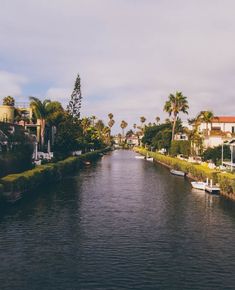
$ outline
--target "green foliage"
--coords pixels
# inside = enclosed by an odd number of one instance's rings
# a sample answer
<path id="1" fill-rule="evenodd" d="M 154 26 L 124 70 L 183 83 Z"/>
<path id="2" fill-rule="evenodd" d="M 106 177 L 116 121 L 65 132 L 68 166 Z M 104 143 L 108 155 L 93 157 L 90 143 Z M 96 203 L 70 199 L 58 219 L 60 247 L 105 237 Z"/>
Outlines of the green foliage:
<path id="1" fill-rule="evenodd" d="M 189 108 L 188 104 L 187 97 L 182 94 L 182 92 L 176 92 L 174 96 L 174 94 L 170 94 L 164 106 L 164 111 L 168 113 L 170 115 L 168 116 L 173 116 L 172 138 L 174 141 L 176 123 L 180 112 L 188 114 L 188 110 Z"/>
<path id="2" fill-rule="evenodd" d="M 91 161 L 97 159 L 100 153 L 109 150 L 107 149 L 101 150 L 92 152 L 82 155 L 78 157 L 70 157 L 64 160 L 60 161 L 56 163 L 47 164 L 39 166 L 31 170 L 16 174 L 12 174 L 4 177 L 0 180 L 1 183 L 4 187 L 4 191 L 12 193 L 15 192 L 23 192 L 31 190 L 40 185 L 45 184 L 58 180 L 71 173 L 79 169 L 82 165 L 82 161 L 87 160 Z M 0 191 L 2 188 L 0 186 Z"/>
<path id="3" fill-rule="evenodd" d="M 142 142 L 143 144 L 154 148 L 155 149 L 160 149 L 165 148 L 167 151 L 170 147 L 171 141 L 171 136 L 172 124 L 170 123 L 165 123 L 163 124 L 150 126 L 145 128 L 144 137 L 143 135 Z"/>
<path id="4" fill-rule="evenodd" d="M 71 99 L 67 107 L 67 110 L 68 112 L 73 118 L 78 119 L 80 118 L 80 113 L 82 97 L 81 90 L 81 80 L 79 74 L 78 74 L 75 82 L 74 89 L 71 95 Z"/>
<path id="5" fill-rule="evenodd" d="M 59 125 L 57 131 L 54 148 L 55 155 L 60 156 L 60 158 L 63 158 L 67 156 L 73 151 L 82 149 L 82 138 L 83 134 L 82 133 L 82 129 L 79 123 L 74 121 L 72 118 L 69 117 Z"/>
<path id="6" fill-rule="evenodd" d="M 147 154 L 152 157 L 158 162 L 168 166 L 175 169 L 184 171 L 190 176 L 198 180 L 206 180 L 206 178 L 212 179 L 214 184 L 218 182 L 221 190 L 222 194 L 234 200 L 235 200 L 235 174 L 229 173 L 222 173 L 219 171 L 213 170 L 208 168 L 203 165 L 193 164 L 179 159 L 153 152 L 150 152 L 145 149 L 141 148 L 136 148 L 136 151 L 146 156 Z"/>
<path id="7" fill-rule="evenodd" d="M 186 173 L 199 180 L 204 180 L 207 178 L 212 179 L 215 184 L 218 180 L 218 176 L 217 178 L 218 171 L 212 170 L 202 165 L 193 164 L 183 160 L 178 159 L 173 157 L 167 156 L 154 152 L 150 152 L 145 149 L 141 148 L 138 148 L 135 150 L 144 155 L 148 155 L 152 157 L 157 161 L 174 169 L 183 171 Z"/>
<path id="8" fill-rule="evenodd" d="M 208 161 L 208 160 L 212 160 L 215 164 L 217 164 L 221 161 L 222 155 L 222 147 L 221 145 L 213 148 L 209 148 L 204 151 L 202 155 L 203 160 Z M 224 155 L 224 159 L 229 159 L 230 161 L 231 156 L 231 152 L 229 146 L 227 145 L 225 145 L 223 151 Z"/>
<path id="9" fill-rule="evenodd" d="M 190 154 L 190 142 L 188 141 L 182 140 L 176 141 L 177 140 L 173 141 L 172 141 L 170 150 L 170 154 L 173 156 L 178 156 L 176 155 L 181 154 L 188 157 Z"/>
<path id="10" fill-rule="evenodd" d="M 15 105 L 15 99 L 13 97 L 9 96 L 5 97 L 4 97 L 3 101 L 3 105 L 7 106 L 11 106 L 14 107 Z"/>
<path id="11" fill-rule="evenodd" d="M 233 199 L 235 199 L 235 174 L 229 173 L 222 173 L 218 174 L 218 181 L 220 185 L 221 191 L 229 197 Z"/>

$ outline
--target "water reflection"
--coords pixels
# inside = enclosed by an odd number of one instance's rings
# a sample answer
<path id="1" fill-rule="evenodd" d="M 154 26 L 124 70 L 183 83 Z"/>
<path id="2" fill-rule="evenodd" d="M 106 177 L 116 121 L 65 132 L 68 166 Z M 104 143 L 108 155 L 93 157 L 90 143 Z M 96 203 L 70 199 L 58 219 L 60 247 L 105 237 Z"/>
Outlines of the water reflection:
<path id="1" fill-rule="evenodd" d="M 1 210 L 0 219 L 0 267 L 1 289 L 41 289 L 147 289 L 233 289 L 235 284 L 233 272 L 235 264 L 235 251 L 233 245 L 235 238 L 235 218 L 234 203 L 220 197 L 192 191 L 189 181 L 182 178 L 171 176 L 165 167 L 134 158 L 135 154 L 128 151 L 117 151 L 108 156 L 105 156 L 96 164 L 46 189 L 42 188 L 28 196 L 13 207 Z"/>

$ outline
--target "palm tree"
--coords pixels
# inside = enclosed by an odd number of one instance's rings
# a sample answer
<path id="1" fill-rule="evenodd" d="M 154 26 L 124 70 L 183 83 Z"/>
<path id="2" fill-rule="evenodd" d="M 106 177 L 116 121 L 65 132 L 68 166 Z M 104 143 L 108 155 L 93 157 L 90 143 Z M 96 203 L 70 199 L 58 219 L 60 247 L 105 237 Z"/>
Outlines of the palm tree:
<path id="1" fill-rule="evenodd" d="M 142 128 L 145 122 L 146 122 L 146 118 L 143 116 L 140 117 L 141 126 Z"/>
<path id="2" fill-rule="evenodd" d="M 35 97 L 30 97 L 30 105 L 37 120 L 37 124 L 40 125 L 40 134 L 41 144 L 42 148 L 44 145 L 45 129 L 46 123 L 46 119 L 48 115 L 48 111 L 47 108 L 51 101 L 47 99 L 42 102 L 42 101 Z"/>
<path id="3" fill-rule="evenodd" d="M 157 123 L 157 125 L 160 121 L 160 117 L 157 116 L 155 119 Z"/>
<path id="4" fill-rule="evenodd" d="M 114 115 L 111 113 L 109 113 L 108 116 L 110 120 L 113 119 Z"/>
<path id="5" fill-rule="evenodd" d="M 125 128 L 129 125 L 128 124 L 126 121 L 122 120 L 120 126 L 122 130 L 122 136 L 124 139 L 124 132 Z"/>
<path id="6" fill-rule="evenodd" d="M 188 114 L 188 111 L 187 111 L 189 108 L 188 104 L 187 97 L 182 94 L 182 92 L 176 92 L 176 94 L 175 95 L 171 94 L 169 95 L 168 100 L 165 104 L 164 109 L 169 115 L 169 116 L 173 116 L 173 120 L 172 137 L 172 141 L 174 140 L 175 132 L 175 128 L 177 119 L 180 112 L 182 112 Z"/>
<path id="7" fill-rule="evenodd" d="M 92 123 L 93 128 L 95 125 L 96 116 L 92 115 L 91 117 Z"/>
<path id="8" fill-rule="evenodd" d="M 89 118 L 85 117 L 81 120 L 81 124 L 84 136 L 86 134 L 88 130 L 91 125 L 91 120 Z"/>
<path id="9" fill-rule="evenodd" d="M 15 99 L 13 97 L 9 96 L 5 97 L 4 97 L 3 101 L 3 105 L 7 106 L 11 106 L 14 107 L 15 105 Z"/>
<path id="10" fill-rule="evenodd" d="M 198 118 L 201 122 L 205 122 L 206 124 L 206 135 L 208 138 L 209 132 L 209 123 L 211 124 L 212 121 L 214 117 L 214 115 L 212 111 L 201 111 L 198 116 Z"/>

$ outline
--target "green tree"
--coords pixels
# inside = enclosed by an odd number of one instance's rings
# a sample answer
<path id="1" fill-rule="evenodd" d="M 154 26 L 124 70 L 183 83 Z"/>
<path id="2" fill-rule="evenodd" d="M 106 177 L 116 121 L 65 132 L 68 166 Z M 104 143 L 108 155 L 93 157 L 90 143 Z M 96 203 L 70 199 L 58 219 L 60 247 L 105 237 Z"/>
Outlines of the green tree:
<path id="1" fill-rule="evenodd" d="M 160 117 L 157 116 L 155 119 L 157 123 L 157 125 L 160 121 Z"/>
<path id="2" fill-rule="evenodd" d="M 48 115 L 48 111 L 47 108 L 49 104 L 51 101 L 47 99 L 42 102 L 41 100 L 35 97 L 30 97 L 30 105 L 37 120 L 37 124 L 40 125 L 40 133 L 41 145 L 43 148 L 45 139 L 44 140 L 45 134 L 46 119 Z"/>
<path id="3" fill-rule="evenodd" d="M 67 107 L 67 110 L 70 115 L 74 118 L 80 119 L 81 101 L 82 101 L 81 84 L 81 80 L 79 74 L 78 74 L 76 79 L 73 92 L 72 92 L 70 101 Z"/>
<path id="4" fill-rule="evenodd" d="M 128 124 L 125 120 L 122 120 L 120 126 L 122 130 L 122 136 L 124 140 L 124 132 L 125 128 L 129 125 Z"/>
<path id="5" fill-rule="evenodd" d="M 111 113 L 108 114 L 109 120 L 108 125 L 110 134 L 109 135 L 109 144 L 111 141 L 111 130 L 115 123 L 115 120 L 113 119 L 114 115 Z"/>
<path id="6" fill-rule="evenodd" d="M 203 160 L 207 161 L 212 160 L 215 164 L 219 164 L 222 156 L 222 147 L 220 144 L 219 146 L 212 148 L 208 148 L 203 152 L 202 156 Z M 231 156 L 230 146 L 226 145 L 223 147 L 224 153 L 223 151 L 224 157 L 224 159 L 230 160 Z"/>
<path id="7" fill-rule="evenodd" d="M 188 114 L 188 111 L 187 111 L 189 108 L 188 104 L 187 97 L 182 94 L 182 92 L 176 92 L 176 94 L 170 94 L 167 101 L 166 102 L 164 107 L 164 111 L 166 111 L 169 115 L 173 117 L 172 139 L 172 141 L 174 140 L 176 123 L 178 117 L 180 112 Z"/>
<path id="8" fill-rule="evenodd" d="M 3 105 L 7 106 L 11 106 L 14 107 L 15 105 L 15 99 L 13 97 L 9 96 L 5 97 L 4 97 L 3 101 Z"/>
<path id="9" fill-rule="evenodd" d="M 201 111 L 198 116 L 197 118 L 202 122 L 206 123 L 206 136 L 210 135 L 209 134 L 209 123 L 210 125 L 214 117 L 214 115 L 212 111 Z"/>

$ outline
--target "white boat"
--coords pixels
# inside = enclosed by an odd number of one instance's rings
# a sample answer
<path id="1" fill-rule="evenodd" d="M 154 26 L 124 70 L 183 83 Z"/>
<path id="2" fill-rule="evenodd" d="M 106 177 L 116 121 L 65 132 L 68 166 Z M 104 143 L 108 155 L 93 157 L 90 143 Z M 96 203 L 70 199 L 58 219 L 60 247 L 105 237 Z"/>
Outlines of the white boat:
<path id="1" fill-rule="evenodd" d="M 136 159 L 145 159 L 145 156 L 139 155 L 135 156 Z"/>
<path id="2" fill-rule="evenodd" d="M 203 190 L 205 191 L 205 188 L 207 184 L 206 182 L 197 182 L 193 181 L 195 182 L 191 182 L 192 187 L 196 189 Z"/>
<path id="3" fill-rule="evenodd" d="M 186 175 L 186 173 L 182 171 L 171 169 L 170 172 L 171 174 L 183 177 L 187 176 Z"/>
<path id="4" fill-rule="evenodd" d="M 195 181 L 191 182 L 192 187 L 196 189 L 203 190 L 205 191 L 205 187 L 209 184 L 209 180 L 207 177 L 206 182 Z"/>
<path id="5" fill-rule="evenodd" d="M 153 162 L 154 160 L 155 159 L 151 157 L 147 157 L 146 160 L 149 161 Z"/>

